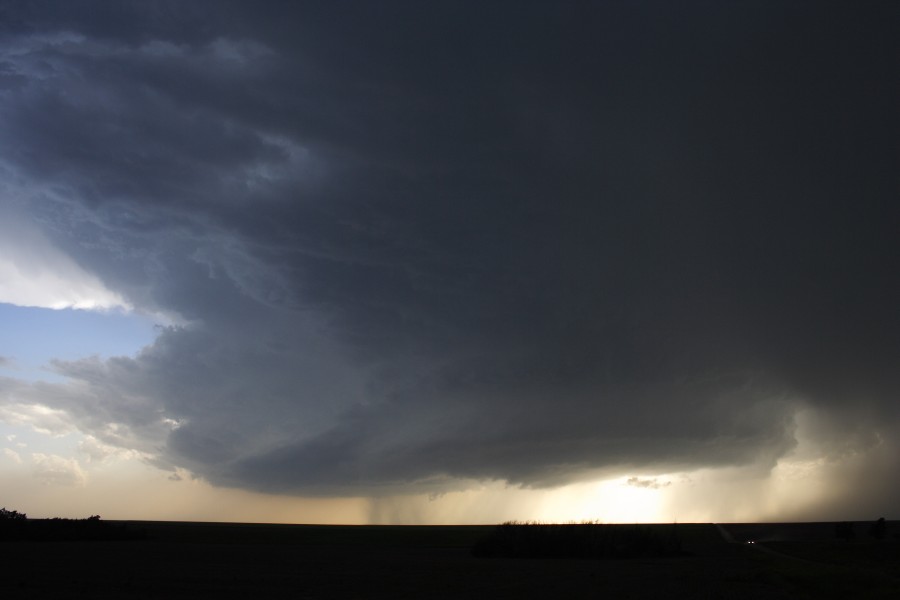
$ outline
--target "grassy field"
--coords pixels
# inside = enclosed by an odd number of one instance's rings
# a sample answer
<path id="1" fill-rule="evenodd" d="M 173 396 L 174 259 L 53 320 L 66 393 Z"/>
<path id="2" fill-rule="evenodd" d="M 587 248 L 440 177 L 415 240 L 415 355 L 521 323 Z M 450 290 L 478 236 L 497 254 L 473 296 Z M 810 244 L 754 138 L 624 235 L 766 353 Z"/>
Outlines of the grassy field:
<path id="1" fill-rule="evenodd" d="M 473 556 L 472 548 L 496 529 L 491 526 L 402 527 L 398 526 L 308 526 L 151 522 L 127 522 L 128 528 L 146 531 L 146 540 L 0 542 L 4 573 L 0 580 L 0 598 L 259 598 L 686 598 L 900 598 L 900 588 L 889 550 L 885 561 L 867 554 L 876 542 L 858 540 L 855 562 L 843 564 L 843 555 L 828 549 L 826 541 L 780 540 L 779 555 L 761 552 L 747 544 L 725 542 L 713 524 L 678 524 L 681 552 L 678 556 L 607 559 L 484 558 Z M 669 536 L 673 525 L 652 526 Z M 882 548 L 896 548 L 896 540 L 880 542 Z"/>

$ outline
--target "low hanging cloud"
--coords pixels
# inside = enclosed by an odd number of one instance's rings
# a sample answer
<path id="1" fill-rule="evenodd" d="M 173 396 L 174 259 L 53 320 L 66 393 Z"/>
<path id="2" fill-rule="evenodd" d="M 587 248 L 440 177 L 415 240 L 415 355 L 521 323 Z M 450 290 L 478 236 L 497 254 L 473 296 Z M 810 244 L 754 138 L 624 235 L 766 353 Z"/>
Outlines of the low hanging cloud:
<path id="1" fill-rule="evenodd" d="M 900 324 L 896 318 L 898 258 L 889 148 L 899 132 L 887 74 L 896 72 L 894 45 L 873 9 L 858 17 L 876 29 L 858 28 L 833 6 L 795 30 L 784 26 L 794 7 L 694 9 L 686 20 L 661 3 L 652 22 L 637 8 L 524 6 L 513 15 L 482 7 L 479 19 L 447 6 L 354 4 L 351 13 L 283 4 L 258 10 L 227 2 L 168 12 L 139 3 L 94 7 L 100 19 L 38 3 L 0 33 L 0 153 L 6 185 L 38 234 L 1 246 L 0 267 L 14 274 L 0 300 L 37 305 L 127 306 L 178 317 L 136 356 L 55 363 L 68 384 L 7 384 L 3 410 L 37 420 L 21 406 L 45 406 L 105 446 L 136 450 L 163 469 L 185 469 L 216 484 L 280 493 L 344 495 L 442 492 L 493 479 L 527 487 L 551 487 L 598 476 L 681 472 L 710 467 L 743 466 L 765 473 L 808 441 L 821 454 L 870 451 L 896 436 Z M 855 60 L 845 60 L 831 42 L 851 38 Z M 818 426 L 798 432 L 800 414 L 816 414 Z M 795 44 L 799 38 L 822 54 L 815 62 Z M 665 485 L 653 478 L 633 478 L 632 486 Z"/>
<path id="2" fill-rule="evenodd" d="M 656 478 L 642 478 L 634 476 L 628 478 L 626 481 L 626 485 L 642 488 L 659 489 L 670 486 L 672 482 L 670 481 L 661 481 Z"/>
<path id="3" fill-rule="evenodd" d="M 33 475 L 43 483 L 47 485 L 60 486 L 82 487 L 86 484 L 87 476 L 75 459 L 52 454 L 32 453 Z"/>
<path id="4" fill-rule="evenodd" d="M 65 410 L 58 408 L 52 408 L 44 404 L 11 401 L 15 398 L 19 398 L 15 392 L 4 391 L 0 385 L 0 419 L 12 425 L 25 425 L 37 432 L 57 437 L 67 434 L 75 430 L 70 416 Z M 24 390 L 30 387 L 26 384 L 16 386 L 7 386 L 19 390 Z M 36 397 L 43 397 L 39 390 L 32 390 Z"/>
<path id="5" fill-rule="evenodd" d="M 10 460 L 17 464 L 21 464 L 22 460 L 20 454 L 14 450 L 10 448 L 4 448 L 3 451 L 5 456 Z"/>
<path id="6" fill-rule="evenodd" d="M 147 460 L 152 458 L 139 452 L 121 447 L 128 444 L 121 444 L 116 446 L 105 444 L 93 436 L 88 434 L 77 446 L 78 452 L 85 456 L 86 463 L 103 463 L 115 458 L 124 459 L 141 458 Z"/>

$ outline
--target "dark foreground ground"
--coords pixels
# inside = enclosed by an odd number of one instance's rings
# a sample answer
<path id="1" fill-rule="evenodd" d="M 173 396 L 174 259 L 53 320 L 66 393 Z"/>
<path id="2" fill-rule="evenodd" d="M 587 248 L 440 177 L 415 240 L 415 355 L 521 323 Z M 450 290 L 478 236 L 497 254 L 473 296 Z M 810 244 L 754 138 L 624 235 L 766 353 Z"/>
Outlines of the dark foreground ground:
<path id="1" fill-rule="evenodd" d="M 531 559 L 475 558 L 469 549 L 492 528 L 464 526 L 432 527 L 383 527 L 252 525 L 154 522 L 129 522 L 127 527 L 147 531 L 147 540 L 0 542 L 0 598 L 514 598 L 518 600 L 561 598 L 900 598 L 900 541 L 894 537 L 899 525 L 891 522 L 886 540 L 876 541 L 865 535 L 865 525 L 860 523 L 856 540 L 836 540 L 833 524 L 724 525 L 738 543 L 727 543 L 714 524 L 677 525 L 685 554 L 676 557 L 648 559 Z"/>

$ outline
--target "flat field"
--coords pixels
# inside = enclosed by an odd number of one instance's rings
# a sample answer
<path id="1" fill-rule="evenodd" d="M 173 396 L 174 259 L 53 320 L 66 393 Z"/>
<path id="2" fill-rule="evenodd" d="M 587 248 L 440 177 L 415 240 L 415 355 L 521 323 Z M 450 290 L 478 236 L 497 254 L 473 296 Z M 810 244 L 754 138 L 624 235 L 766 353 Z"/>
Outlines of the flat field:
<path id="1" fill-rule="evenodd" d="M 4 574 L 0 579 L 0 598 L 511 598 L 519 600 L 534 598 L 900 598 L 897 561 L 900 542 L 892 537 L 882 541 L 858 539 L 842 545 L 833 539 L 834 524 L 820 524 L 815 535 L 791 540 L 783 524 L 778 540 L 753 544 L 725 542 L 714 524 L 678 524 L 677 529 L 684 553 L 676 557 L 615 559 L 539 559 L 477 558 L 470 553 L 473 545 L 491 531 L 493 526 L 326 526 L 147 522 L 127 522 L 127 527 L 146 531 L 147 539 L 126 541 L 1 542 L 0 547 Z M 758 525 L 725 525 L 736 540 L 751 534 L 759 536 Z M 652 526 L 670 531 L 673 524 Z M 773 552 L 759 551 L 758 545 L 772 548 Z"/>

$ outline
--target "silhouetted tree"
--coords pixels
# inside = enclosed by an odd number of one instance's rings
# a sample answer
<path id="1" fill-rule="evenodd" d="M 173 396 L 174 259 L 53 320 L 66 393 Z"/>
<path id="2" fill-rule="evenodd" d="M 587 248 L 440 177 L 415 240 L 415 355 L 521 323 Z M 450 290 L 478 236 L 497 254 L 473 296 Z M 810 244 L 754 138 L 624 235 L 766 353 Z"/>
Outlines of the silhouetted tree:
<path id="1" fill-rule="evenodd" d="M 886 520 L 882 517 L 870 525 L 869 530 L 869 535 L 870 535 L 877 540 L 881 540 L 884 539 L 886 532 Z"/>
<path id="2" fill-rule="evenodd" d="M 28 520 L 25 514 L 17 511 L 1 508 L 0 513 L 0 541 L 58 541 L 62 540 L 95 541 L 134 540 L 147 538 L 146 531 L 130 529 L 127 524 L 114 524 L 101 521 L 100 515 L 94 515 L 81 519 L 62 518 L 58 517 Z"/>
<path id="3" fill-rule="evenodd" d="M 26 520 L 27 518 L 26 514 L 13 510 L 9 510 L 5 508 L 0 508 L 0 520 Z"/>

